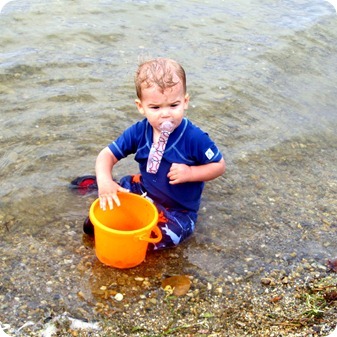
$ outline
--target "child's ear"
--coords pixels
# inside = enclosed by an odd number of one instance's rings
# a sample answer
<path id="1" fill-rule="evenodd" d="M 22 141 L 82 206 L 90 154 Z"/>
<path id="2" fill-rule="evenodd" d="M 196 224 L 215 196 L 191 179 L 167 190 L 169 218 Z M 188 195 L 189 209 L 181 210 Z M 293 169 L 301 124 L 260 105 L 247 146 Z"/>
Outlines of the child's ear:
<path id="1" fill-rule="evenodd" d="M 188 105 L 189 103 L 190 97 L 188 93 L 186 93 L 184 99 L 185 99 L 184 104 L 184 108 L 185 110 L 188 109 Z"/>
<path id="2" fill-rule="evenodd" d="M 145 114 L 144 110 L 142 106 L 142 104 L 140 100 L 140 99 L 137 98 L 135 101 L 135 103 L 139 112 L 143 115 Z"/>

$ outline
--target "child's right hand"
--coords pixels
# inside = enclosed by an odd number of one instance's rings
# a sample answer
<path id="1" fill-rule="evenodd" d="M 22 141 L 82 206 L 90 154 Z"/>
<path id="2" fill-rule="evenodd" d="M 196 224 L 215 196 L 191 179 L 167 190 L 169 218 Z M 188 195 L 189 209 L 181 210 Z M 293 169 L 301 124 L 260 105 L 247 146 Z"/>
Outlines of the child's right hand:
<path id="1" fill-rule="evenodd" d="M 117 192 L 130 192 L 126 189 L 117 184 L 112 178 L 111 174 L 113 166 L 119 161 L 117 159 L 107 146 L 99 154 L 96 160 L 96 173 L 98 188 L 98 194 L 100 201 L 100 208 L 106 211 L 106 205 L 108 204 L 110 209 L 113 209 L 113 203 L 115 202 L 117 206 L 120 206 L 120 201 L 118 197 Z"/>
<path id="2" fill-rule="evenodd" d="M 104 210 L 105 212 L 106 208 L 107 203 L 108 204 L 110 209 L 113 209 L 113 205 L 114 203 L 118 206 L 120 206 L 120 200 L 119 200 L 117 192 L 122 192 L 126 193 L 130 191 L 126 189 L 117 184 L 115 181 L 111 180 L 112 181 L 106 181 L 98 186 L 99 191 L 98 193 L 100 201 L 100 208 Z"/>

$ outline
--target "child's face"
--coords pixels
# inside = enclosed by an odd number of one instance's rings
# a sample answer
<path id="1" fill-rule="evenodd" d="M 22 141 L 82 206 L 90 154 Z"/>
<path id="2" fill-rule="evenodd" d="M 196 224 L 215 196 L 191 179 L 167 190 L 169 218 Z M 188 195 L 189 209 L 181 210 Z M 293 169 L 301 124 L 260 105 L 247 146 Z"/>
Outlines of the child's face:
<path id="1" fill-rule="evenodd" d="M 174 126 L 174 129 L 179 126 L 184 116 L 184 112 L 188 107 L 189 95 L 185 93 L 182 85 L 179 81 L 175 86 L 167 89 L 162 93 L 161 89 L 156 86 L 155 85 L 149 88 L 142 88 L 142 100 L 136 99 L 136 104 L 139 112 L 147 118 L 150 124 L 154 129 L 154 131 L 160 132 L 161 126 L 163 122 L 168 121 L 172 122 Z"/>

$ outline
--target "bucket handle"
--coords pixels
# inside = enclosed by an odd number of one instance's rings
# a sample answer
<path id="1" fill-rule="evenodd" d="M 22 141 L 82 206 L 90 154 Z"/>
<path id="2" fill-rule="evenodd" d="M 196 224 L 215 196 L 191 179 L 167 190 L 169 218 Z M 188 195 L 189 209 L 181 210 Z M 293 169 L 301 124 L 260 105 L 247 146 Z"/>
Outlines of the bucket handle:
<path id="1" fill-rule="evenodd" d="M 155 234 L 156 236 L 155 238 L 151 238 L 144 234 L 144 235 L 139 236 L 139 240 L 148 241 L 146 242 L 153 243 L 157 243 L 162 240 L 162 233 L 159 228 L 160 227 L 156 226 L 152 228 L 152 230 Z"/>

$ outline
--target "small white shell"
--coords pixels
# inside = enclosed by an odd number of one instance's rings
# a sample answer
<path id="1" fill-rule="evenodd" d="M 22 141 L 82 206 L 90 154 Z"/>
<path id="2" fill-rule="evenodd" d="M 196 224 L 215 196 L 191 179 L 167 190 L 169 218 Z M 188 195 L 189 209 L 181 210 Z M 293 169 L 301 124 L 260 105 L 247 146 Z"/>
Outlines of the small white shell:
<path id="1" fill-rule="evenodd" d="M 117 293 L 114 297 L 116 301 L 122 301 L 124 297 L 123 294 L 119 293 Z"/>

